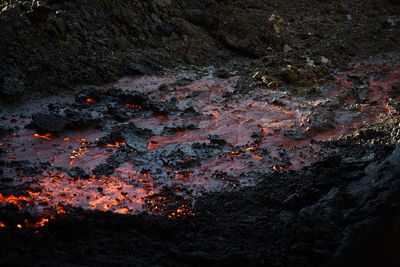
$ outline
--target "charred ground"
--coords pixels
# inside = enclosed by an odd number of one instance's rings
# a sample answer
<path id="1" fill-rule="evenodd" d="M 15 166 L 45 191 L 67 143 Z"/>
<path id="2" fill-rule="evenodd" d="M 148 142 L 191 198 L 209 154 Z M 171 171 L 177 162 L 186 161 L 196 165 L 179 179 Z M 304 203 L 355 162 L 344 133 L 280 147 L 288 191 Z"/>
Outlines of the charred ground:
<path id="1" fill-rule="evenodd" d="M 369 234 L 391 222 L 400 209 L 400 151 L 399 86 L 397 73 L 400 36 L 399 4 L 393 1 L 138 1 L 0 1 L 0 50 L 1 138 L 8 141 L 32 119 L 30 126 L 43 139 L 58 139 L 65 132 L 77 130 L 100 130 L 107 133 L 104 138 L 83 145 L 111 155 L 106 163 L 98 164 L 93 174 L 109 176 L 128 159 L 145 161 L 155 157 L 166 168 L 179 167 L 183 170 L 194 168 L 205 158 L 231 153 L 233 141 L 215 135 L 209 137 L 205 145 L 180 145 L 162 150 L 165 160 L 149 151 L 149 144 L 159 144 L 158 135 L 171 136 L 184 130 L 197 131 L 199 124 L 184 124 L 173 127 L 163 126 L 161 134 L 127 121 L 144 113 L 149 116 L 181 116 L 190 119 L 200 115 L 195 100 L 198 94 L 184 95 L 186 99 L 194 99 L 190 107 L 178 105 L 175 99 L 160 100 L 159 96 L 173 94 L 172 89 L 189 85 L 210 72 L 223 80 L 237 75 L 241 77 L 233 91 L 222 96 L 229 101 L 257 96 L 259 88 L 281 92 L 289 91 L 292 96 L 310 98 L 323 94 L 320 89 L 337 79 L 333 75 L 347 70 L 342 86 L 347 94 L 336 94 L 329 107 L 334 110 L 342 106 L 352 107 L 360 116 L 369 108 L 382 117 L 367 127 L 356 127 L 340 136 L 318 143 L 329 152 L 310 165 L 296 171 L 273 165 L 265 171 L 247 172 L 243 176 L 257 181 L 256 185 L 231 191 L 238 179 L 218 173 L 213 179 L 222 179 L 229 186 L 227 191 L 210 193 L 196 199 L 195 205 L 177 193 L 177 187 L 166 187 L 143 204 L 149 209 L 141 215 L 124 215 L 67 206 L 55 212 L 50 211 L 45 221 L 20 202 L 11 201 L 10 195 L 25 198 L 27 190 L 34 196 L 37 192 L 30 187 L 35 178 L 13 187 L 9 170 L 35 177 L 42 172 L 66 172 L 72 181 L 90 176 L 83 168 L 57 167 L 41 161 L 1 159 L 0 181 L 1 205 L 0 211 L 1 233 L 1 263 L 8 265 L 111 265 L 118 264 L 142 266 L 155 265 L 177 266 L 234 265 L 309 266 L 357 264 L 374 266 L 396 264 L 400 259 L 391 258 L 394 246 L 381 248 L 368 245 Z M 196 75 L 191 79 L 157 87 L 160 94 L 154 97 L 138 92 L 128 92 L 108 86 L 107 89 L 84 85 L 103 85 L 124 76 L 161 74 L 170 69 L 187 65 Z M 351 74 L 355 61 L 368 60 L 370 56 L 384 58 L 365 65 L 370 69 Z M 332 126 L 310 122 L 309 129 L 301 134 L 314 136 Z M 279 98 L 269 98 L 270 105 L 283 109 L 287 103 Z M 144 182 L 153 167 L 143 164 L 141 172 Z M 395 243 L 397 236 L 381 241 L 379 237 L 391 236 L 382 234 L 376 239 L 383 244 Z M 171 215 L 179 209 L 177 203 L 184 206 L 182 216 Z M 366 86 L 386 94 L 368 94 Z M 365 243 L 369 254 L 355 251 Z M 233 155 L 251 148 L 243 145 Z M 162 216 L 147 212 L 161 209 Z M 2 146 L 1 153 L 7 156 L 7 149 Z M 389 229 L 399 227 L 396 220 Z M 214 65 L 215 71 L 203 67 Z M 258 135 L 254 134 L 252 141 L 257 142 Z M 105 189 L 94 188 L 101 194 Z"/>

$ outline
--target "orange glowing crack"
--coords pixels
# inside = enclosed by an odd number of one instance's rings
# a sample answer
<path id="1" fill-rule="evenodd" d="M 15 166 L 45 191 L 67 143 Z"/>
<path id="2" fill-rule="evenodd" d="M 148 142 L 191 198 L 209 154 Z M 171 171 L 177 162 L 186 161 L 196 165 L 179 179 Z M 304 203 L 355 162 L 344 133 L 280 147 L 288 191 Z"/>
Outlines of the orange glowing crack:
<path id="1" fill-rule="evenodd" d="M 82 147 L 84 148 L 79 148 L 77 151 L 75 150 L 72 151 L 72 155 L 70 157 L 70 166 L 74 165 L 74 160 L 85 155 L 85 152 L 92 149 L 99 148 L 97 147 Z M 95 159 L 112 155 L 112 153 L 107 153 L 105 154 L 101 153 L 91 156 L 91 157 Z M 122 142 L 116 142 L 116 144 L 107 144 L 106 147 L 117 147 L 117 148 L 126 143 L 124 141 Z"/>
<path id="2" fill-rule="evenodd" d="M 260 156 L 259 156 L 254 153 L 251 153 L 253 158 L 257 160 L 261 160 L 264 158 Z"/>
<path id="3" fill-rule="evenodd" d="M 35 135 L 30 135 L 31 137 L 35 137 L 41 139 L 49 140 L 53 140 L 51 137 L 50 139 L 51 135 L 48 136 L 47 134 L 45 135 L 33 134 Z"/>
<path id="4" fill-rule="evenodd" d="M 82 142 L 84 143 L 88 141 L 85 139 L 73 139 L 69 138 L 59 139 L 55 139 L 51 138 L 53 135 L 49 133 L 48 134 L 42 135 L 36 134 L 30 135 L 28 136 L 33 137 L 46 140 L 55 141 L 65 141 L 78 142 Z"/>
<path id="5" fill-rule="evenodd" d="M 41 220 L 35 223 L 33 223 L 27 222 L 29 221 L 25 219 L 24 224 L 25 222 L 25 227 L 28 228 L 36 228 L 45 226 L 46 223 L 49 222 L 49 219 L 45 218 L 42 218 Z"/>
<path id="6" fill-rule="evenodd" d="M 115 144 L 108 144 L 105 146 L 110 147 L 121 147 L 119 146 L 124 145 L 127 143 L 124 141 L 120 142 L 116 142 Z"/>

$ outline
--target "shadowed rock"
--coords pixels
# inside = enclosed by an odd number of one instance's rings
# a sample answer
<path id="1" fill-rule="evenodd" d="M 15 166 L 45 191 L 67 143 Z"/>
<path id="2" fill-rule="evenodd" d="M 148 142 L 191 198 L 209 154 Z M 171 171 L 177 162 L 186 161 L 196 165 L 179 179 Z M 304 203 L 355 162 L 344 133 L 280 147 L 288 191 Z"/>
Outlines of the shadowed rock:
<path id="1" fill-rule="evenodd" d="M 61 131 L 66 125 L 67 125 L 68 121 L 62 118 L 54 116 L 55 115 L 41 113 L 37 113 L 37 114 L 32 115 L 32 121 L 31 126 L 33 126 L 37 131 L 42 132 L 52 132 L 52 133 Z"/>

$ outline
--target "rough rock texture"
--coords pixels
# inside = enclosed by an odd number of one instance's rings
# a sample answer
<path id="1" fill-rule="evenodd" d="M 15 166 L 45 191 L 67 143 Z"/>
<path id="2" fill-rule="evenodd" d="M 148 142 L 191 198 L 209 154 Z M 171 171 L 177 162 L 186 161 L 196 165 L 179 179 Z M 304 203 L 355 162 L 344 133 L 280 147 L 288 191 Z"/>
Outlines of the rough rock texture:
<path id="1" fill-rule="evenodd" d="M 3 83 L 1 93 L 12 98 L 16 92 L 22 92 L 23 83 L 27 92 L 56 91 L 60 88 L 68 90 L 80 84 L 100 84 L 112 81 L 123 75 L 132 75 L 152 72 L 163 67 L 174 67 L 182 65 L 229 65 L 233 69 L 254 74 L 257 69 L 264 71 L 271 66 L 281 69 L 292 63 L 302 68 L 307 58 L 317 64 L 323 57 L 323 62 L 336 66 L 341 66 L 354 56 L 363 57 L 393 50 L 399 47 L 398 5 L 385 1 L 368 0 L 354 3 L 350 1 L 323 1 L 316 3 L 312 1 L 298 1 L 294 4 L 287 1 L 198 1 L 192 0 L 170 1 L 87 0 L 81 1 L 0 1 L 0 79 Z M 10 81 L 19 81 L 14 90 L 9 88 Z M 252 62 L 248 57 L 260 59 Z"/>
<path id="2" fill-rule="evenodd" d="M 97 0 L 43 1 L 1 0 L 0 5 L 0 111 L 11 109 L 10 103 L 23 99 L 27 104 L 33 94 L 55 94 L 77 89 L 76 102 L 83 106 L 88 98 L 99 100 L 104 96 L 93 86 L 114 81 L 124 75 L 145 75 L 180 66 L 216 66 L 218 77 L 225 78 L 235 73 L 242 75 L 234 94 L 251 94 L 254 85 L 274 89 L 280 85 L 293 86 L 292 94 L 318 95 L 317 86 L 331 79 L 337 69 L 347 69 L 348 63 L 372 56 L 400 52 L 400 4 L 394 0 L 337 1 L 241 0 L 237 1 L 165 0 Z M 73 265 L 182 266 L 359 266 L 398 266 L 400 261 L 397 253 L 399 220 L 394 218 L 400 211 L 400 154 L 399 85 L 394 85 L 388 95 L 393 111 L 386 121 L 327 143 L 337 149 L 337 153 L 302 170 L 255 174 L 261 181 L 256 187 L 244 188 L 235 192 L 222 192 L 206 195 L 196 202 L 195 216 L 175 220 L 146 214 L 131 216 L 71 209 L 71 214 L 53 219 L 42 229 L 0 228 L 0 266 L 26 265 L 62 266 Z M 106 120 L 125 121 L 127 112 L 116 110 L 110 103 L 105 117 L 100 117 L 98 112 L 65 114 L 66 121 L 41 113 L 34 116 L 32 126 L 37 130 L 56 132 L 82 125 L 99 126 Z M 140 93 L 109 90 L 118 102 L 140 105 L 145 109 L 160 115 L 170 114 L 171 106 L 158 104 Z M 110 133 L 107 137 L 114 141 L 122 136 L 130 146 L 146 151 L 147 138 L 152 135 L 151 131 L 141 135 L 138 129 L 128 126 Z M 21 172 L 33 173 L 50 166 L 32 166 L 25 162 L 10 162 L 0 159 L 0 191 L 5 194 L 13 180 L 5 177 L 3 167 L 11 167 Z M 21 212 L 15 204 L 1 202 L 0 219 L 14 224 L 32 216 L 28 207 Z M 325 118 L 309 129 L 309 133 L 317 133 L 335 119 L 327 109 Z M 118 154 L 110 164 L 100 164 L 95 172 L 106 174 L 112 173 L 113 163 L 118 164 Z M 215 135 L 208 138 L 215 147 L 226 146 L 224 139 Z M 72 168 L 68 174 L 74 178 L 88 176 L 82 169 Z M 6 141 L 12 130 L 0 124 L 0 135 Z M 354 77 L 354 82 L 361 81 L 369 77 Z M 279 99 L 273 99 L 272 104 L 283 105 Z M 196 115 L 194 110 L 187 110 L 189 114 Z M 6 153 L 2 145 L 0 155 Z M 388 224 L 374 235 L 369 235 Z M 337 106 L 345 100 L 338 99 Z"/>

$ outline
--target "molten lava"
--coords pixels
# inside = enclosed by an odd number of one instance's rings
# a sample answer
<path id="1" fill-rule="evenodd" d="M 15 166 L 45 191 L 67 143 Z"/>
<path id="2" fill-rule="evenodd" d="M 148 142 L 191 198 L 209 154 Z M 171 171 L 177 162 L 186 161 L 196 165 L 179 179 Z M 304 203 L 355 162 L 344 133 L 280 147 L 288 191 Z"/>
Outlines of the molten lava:
<path id="1" fill-rule="evenodd" d="M 170 218 L 192 216 L 194 199 L 197 195 L 207 191 L 232 190 L 255 182 L 244 178 L 249 171 L 282 171 L 301 168 L 319 159 L 329 152 L 317 141 L 324 141 L 344 135 L 377 122 L 380 117 L 392 111 L 387 101 L 388 89 L 400 82 L 400 63 L 386 60 L 383 65 L 365 62 L 355 64 L 352 70 L 336 73 L 334 84 L 320 86 L 320 94 L 308 95 L 297 94 L 285 88 L 256 88 L 246 94 L 235 93 L 235 86 L 240 78 L 219 79 L 208 76 L 194 81 L 185 78 L 190 72 L 171 72 L 164 75 L 138 77 L 133 79 L 125 78 L 113 85 L 126 90 L 138 91 L 152 98 L 178 102 L 180 107 L 185 107 L 190 114 L 172 114 L 167 115 L 146 113 L 142 105 L 122 103 L 126 111 L 132 109 L 143 116 L 132 117 L 132 121 L 139 127 L 152 130 L 153 134 L 147 139 L 143 151 L 127 140 L 110 141 L 106 143 L 97 141 L 107 133 L 97 130 L 74 132 L 67 131 L 59 136 L 48 134 L 41 135 L 25 128 L 1 141 L 4 161 L 16 163 L 26 159 L 39 170 L 27 177 L 21 170 L 11 171 L 9 176 L 13 178 L 11 184 L 16 186 L 29 184 L 39 190 L 32 190 L 23 186 L 19 194 L 0 193 L 0 203 L 10 203 L 21 209 L 30 205 L 42 216 L 34 221 L 22 221 L 12 227 L 41 227 L 49 223 L 54 216 L 68 213 L 69 207 L 113 212 L 123 214 L 132 214 L 143 211 L 166 215 Z M 193 151 L 198 146 L 210 154 L 200 156 Z M 99 167 L 108 166 L 106 174 L 99 174 L 94 170 Z M 100 100 L 87 98 L 86 103 L 97 103 L 93 107 L 103 104 Z M 119 160 L 127 153 L 134 155 L 123 161 Z M 0 228 L 8 227 L 7 222 L 0 222 Z M 167 161 L 167 157 L 175 159 L 172 164 Z M 51 168 L 44 165 L 50 162 Z"/>

